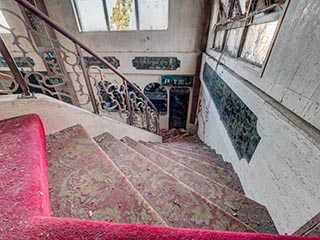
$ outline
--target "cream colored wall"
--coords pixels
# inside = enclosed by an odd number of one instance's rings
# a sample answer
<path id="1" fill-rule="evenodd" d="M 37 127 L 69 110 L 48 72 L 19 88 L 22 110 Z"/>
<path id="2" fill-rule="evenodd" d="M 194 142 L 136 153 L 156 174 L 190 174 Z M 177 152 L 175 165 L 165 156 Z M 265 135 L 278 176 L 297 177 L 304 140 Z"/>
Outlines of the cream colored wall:
<path id="1" fill-rule="evenodd" d="M 17 99 L 17 95 L 0 96 L 0 120 L 1 120 L 32 113 L 38 114 L 41 118 L 44 124 L 46 134 L 51 134 L 71 126 L 78 124 L 82 125 L 92 138 L 104 132 L 108 132 L 119 139 L 125 136 L 128 136 L 137 140 L 156 142 L 161 142 L 161 137 L 157 135 L 118 121 L 106 116 L 99 116 L 84 110 L 40 94 L 36 94 L 37 99 Z"/>
<path id="2" fill-rule="evenodd" d="M 161 83 L 161 75 L 194 75 L 198 53 L 197 53 L 202 6 L 203 1 L 185 0 L 169 0 L 169 27 L 167 31 L 140 31 L 118 32 L 79 32 L 72 7 L 71 1 L 59 0 L 53 1 L 45 0 L 49 15 L 82 41 L 102 56 L 114 56 L 120 60 L 120 66 L 118 70 L 125 74 L 127 78 L 140 86 L 142 90 L 148 83 L 155 82 Z M 181 67 L 174 71 L 156 70 L 136 70 L 132 65 L 132 60 L 137 56 L 177 57 L 181 62 Z M 168 115 L 160 117 L 160 128 L 167 128 L 169 120 Z M 64 45 L 70 46 L 70 42 L 58 35 L 59 39 Z M 168 105 L 168 113 L 169 111 L 169 103 Z"/>
<path id="3" fill-rule="evenodd" d="M 71 0 L 44 0 L 45 4 L 47 8 L 49 16 L 55 20 L 101 56 L 114 56 L 121 61 L 118 70 L 125 74 L 129 79 L 139 85 L 142 89 L 147 83 L 156 82 L 161 83 L 161 75 L 194 75 L 198 53 L 197 50 L 199 42 L 200 29 L 203 0 L 198 1 L 190 0 L 169 0 L 169 28 L 165 31 L 140 31 L 118 32 L 79 32 L 74 13 L 72 7 Z M 176 70 L 171 71 L 137 70 L 132 66 L 132 60 L 137 56 L 177 57 L 181 62 L 181 66 Z M 32 47 L 24 42 L 23 46 L 27 48 L 29 54 L 36 62 L 36 71 L 45 70 L 40 57 L 33 52 Z M 0 0 L 0 7 L 6 7 L 21 16 L 21 12 L 16 3 L 10 0 Z M 26 35 L 21 23 L 16 18 L 8 16 L 8 22 L 11 27 L 16 27 L 19 33 Z M 17 56 L 21 56 L 21 51 L 17 48 L 12 46 L 13 38 L 9 35 L 3 35 L 12 54 Z M 68 48 L 72 52 L 76 53 L 73 43 L 57 32 L 57 36 L 61 44 Z M 168 127 L 168 115 L 161 117 L 160 121 L 162 129 Z M 74 75 L 74 70 L 70 65 L 65 66 L 70 75 Z M 69 55 L 69 61 L 74 63 L 74 57 L 71 52 Z M 85 96 L 78 95 L 80 102 L 86 101 Z M 79 89 L 79 84 L 74 81 L 73 83 L 75 90 Z M 0 71 L 5 71 L 9 69 L 3 67 Z M 75 72 L 80 73 L 79 68 L 75 68 Z M 85 108 L 90 110 L 91 106 L 85 106 Z M 83 76 L 81 76 L 81 81 L 83 84 Z M 84 53 L 85 56 L 89 54 Z"/>
<path id="4" fill-rule="evenodd" d="M 250 163 L 239 159 L 233 147 L 229 137 L 215 106 L 204 84 L 202 86 L 202 100 L 205 99 L 207 109 L 206 114 L 200 113 L 198 117 L 199 128 L 198 133 L 200 138 L 222 155 L 226 161 L 231 162 L 239 176 L 247 196 L 265 205 L 268 209 L 280 233 L 286 233 L 291 234 L 320 211 L 319 173 L 320 167 L 320 133 L 316 128 L 320 129 L 320 114 L 319 98 L 320 94 L 319 61 L 320 54 L 319 49 L 320 39 L 319 18 L 320 6 L 318 0 L 291 0 L 289 7 L 264 73 L 261 78 L 262 69 L 237 59 L 231 58 L 211 50 L 213 35 L 213 25 L 217 15 L 214 14 L 209 37 L 207 53 L 203 58 L 203 64 L 208 63 L 259 119 L 257 129 L 261 139 Z M 215 59 L 220 59 L 219 67 Z"/>

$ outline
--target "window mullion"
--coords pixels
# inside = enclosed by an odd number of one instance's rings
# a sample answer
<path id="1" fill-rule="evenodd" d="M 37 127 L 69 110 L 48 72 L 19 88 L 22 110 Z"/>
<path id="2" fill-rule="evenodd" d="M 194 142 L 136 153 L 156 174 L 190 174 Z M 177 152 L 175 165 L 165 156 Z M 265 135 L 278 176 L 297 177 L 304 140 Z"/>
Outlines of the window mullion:
<path id="1" fill-rule="evenodd" d="M 101 0 L 103 3 L 103 5 L 105 17 L 107 28 L 107 29 L 109 32 L 111 28 L 110 27 L 109 18 L 107 9 L 107 5 L 106 1 L 108 0 Z"/>
<path id="2" fill-rule="evenodd" d="M 78 26 L 78 28 L 79 28 L 81 32 L 83 32 L 83 28 L 81 22 L 79 18 L 79 13 L 76 5 L 75 0 L 72 0 L 72 6 L 76 14 L 75 15 Z"/>
<path id="3" fill-rule="evenodd" d="M 138 1 L 140 0 L 134 0 L 135 8 L 136 22 L 136 26 L 138 31 L 140 31 L 140 26 L 139 11 L 139 5 Z"/>
<path id="4" fill-rule="evenodd" d="M 243 49 L 247 34 L 248 31 L 249 19 L 248 19 L 251 12 L 252 11 L 254 11 L 253 4 L 254 4 L 254 0 L 250 0 L 246 16 L 245 22 L 244 29 L 242 33 L 242 36 L 241 36 L 239 48 L 236 56 L 239 57 L 240 57 Z"/>

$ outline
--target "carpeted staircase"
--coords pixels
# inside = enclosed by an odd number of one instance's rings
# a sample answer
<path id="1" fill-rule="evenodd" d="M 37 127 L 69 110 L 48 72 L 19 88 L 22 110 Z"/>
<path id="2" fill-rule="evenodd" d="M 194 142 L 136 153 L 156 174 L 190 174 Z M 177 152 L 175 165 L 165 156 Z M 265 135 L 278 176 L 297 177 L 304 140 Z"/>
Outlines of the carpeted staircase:
<path id="1" fill-rule="evenodd" d="M 44 136 L 41 121 L 35 114 L 0 122 L 0 162 L 2 163 L 0 171 L 0 187 L 5 190 L 1 199 L 0 239 L 12 239 L 5 236 L 21 236 L 13 239 L 157 239 L 282 239 L 287 237 L 274 235 L 250 234 L 252 232 L 277 234 L 277 231 L 267 210 L 264 206 L 248 198 L 244 194 L 240 181 L 231 164 L 223 161 L 222 157 L 193 136 L 166 138 L 167 143 L 154 143 L 138 142 L 128 137 L 118 140 L 107 132 L 92 139 L 81 125 L 76 125 L 46 137 L 46 150 L 48 167 L 44 157 Z M 50 207 L 47 199 L 50 192 Z M 199 229 L 217 231 L 201 231 Z M 246 232 L 241 234 L 231 232 Z"/>
<path id="2" fill-rule="evenodd" d="M 184 137 L 184 150 L 180 147 L 181 141 L 177 142 L 177 149 L 174 143 L 166 144 L 156 144 L 136 141 L 128 137 L 118 140 L 108 133 L 103 134 L 92 139 L 79 124 L 47 137 L 47 155 L 49 166 L 49 181 L 52 215 L 58 217 L 85 219 L 114 222 L 153 225 L 165 225 L 182 228 L 210 229 L 241 232 L 249 232 L 278 233 L 266 208 L 254 201 L 244 196 L 242 187 L 238 177 L 229 163 L 223 161 L 221 157 L 209 149 L 205 151 L 199 151 L 205 145 L 200 142 L 189 141 Z M 196 149 L 200 152 L 192 152 Z"/>

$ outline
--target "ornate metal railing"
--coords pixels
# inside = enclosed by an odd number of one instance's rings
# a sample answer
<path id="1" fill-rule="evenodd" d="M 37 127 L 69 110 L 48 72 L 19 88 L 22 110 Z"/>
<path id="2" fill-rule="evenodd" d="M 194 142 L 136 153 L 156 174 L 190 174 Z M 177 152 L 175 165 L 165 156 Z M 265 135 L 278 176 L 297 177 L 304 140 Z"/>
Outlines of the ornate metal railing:
<path id="1" fill-rule="evenodd" d="M 0 78 L 5 80 L 6 86 L 0 86 L 0 94 L 8 94 L 20 92 L 23 97 L 31 97 L 36 93 L 43 93 L 72 104 L 91 110 L 97 114 L 112 114 L 132 125 L 142 128 L 155 133 L 159 133 L 159 113 L 153 104 L 137 86 L 130 81 L 111 64 L 53 20 L 33 5 L 33 0 L 15 0 L 22 12 L 22 16 L 10 9 L 0 8 L 1 12 L 9 19 L 14 19 L 15 27 L 8 27 L 0 23 L 0 27 L 9 33 L 0 37 L 0 52 L 10 71 L 11 75 L 1 73 Z M 87 66 L 85 60 L 88 56 L 93 57 L 98 61 L 100 65 Z M 20 54 L 20 64 L 16 64 L 14 54 Z"/>

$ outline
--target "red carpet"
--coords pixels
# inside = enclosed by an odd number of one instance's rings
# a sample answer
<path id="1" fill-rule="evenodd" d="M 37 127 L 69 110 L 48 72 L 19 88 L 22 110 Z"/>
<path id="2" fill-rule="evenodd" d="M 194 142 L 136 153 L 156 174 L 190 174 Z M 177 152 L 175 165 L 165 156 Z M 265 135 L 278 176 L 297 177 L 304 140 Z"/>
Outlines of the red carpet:
<path id="1" fill-rule="evenodd" d="M 153 239 L 192 239 L 247 240 L 256 239 L 267 240 L 286 239 L 290 240 L 299 239 L 306 239 L 299 237 L 243 233 L 197 230 L 193 229 L 180 229 L 165 227 L 156 227 L 140 225 L 123 224 L 119 224 L 104 222 L 98 222 L 50 217 L 50 211 L 47 170 L 47 163 L 45 155 L 45 137 L 41 121 L 37 115 L 29 115 L 0 122 L 0 188 L 1 192 L 0 197 L 0 239 Z"/>

